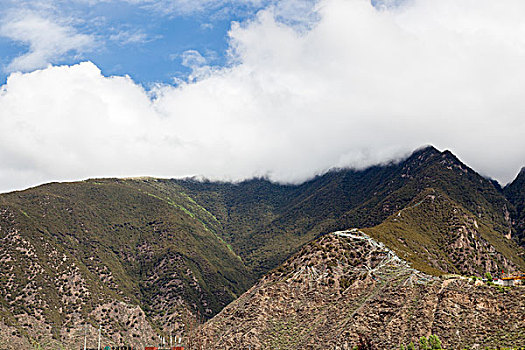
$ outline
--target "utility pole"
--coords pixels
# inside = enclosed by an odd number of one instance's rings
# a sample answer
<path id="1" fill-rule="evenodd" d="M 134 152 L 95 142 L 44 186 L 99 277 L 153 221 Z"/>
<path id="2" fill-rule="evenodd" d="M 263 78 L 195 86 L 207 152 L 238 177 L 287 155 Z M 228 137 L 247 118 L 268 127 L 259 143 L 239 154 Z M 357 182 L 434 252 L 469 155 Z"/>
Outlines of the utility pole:
<path id="1" fill-rule="evenodd" d="M 87 334 L 88 326 L 89 325 L 85 324 L 85 330 L 84 345 L 84 350 L 86 350 L 87 346 Z"/>
<path id="2" fill-rule="evenodd" d="M 101 350 L 101 325 L 99 325 L 98 343 L 98 350 Z"/>

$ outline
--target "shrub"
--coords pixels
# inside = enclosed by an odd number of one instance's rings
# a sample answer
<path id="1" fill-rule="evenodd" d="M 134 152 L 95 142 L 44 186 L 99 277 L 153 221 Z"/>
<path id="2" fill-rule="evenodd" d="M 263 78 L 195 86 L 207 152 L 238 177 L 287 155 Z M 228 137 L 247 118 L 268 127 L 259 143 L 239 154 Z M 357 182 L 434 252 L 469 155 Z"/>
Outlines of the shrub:
<path id="1" fill-rule="evenodd" d="M 365 335 L 361 334 L 357 334 L 359 335 L 359 342 L 357 348 L 357 350 L 371 350 L 373 349 L 371 341 L 369 337 Z"/>
<path id="2" fill-rule="evenodd" d="M 493 278 L 490 272 L 486 272 L 485 275 L 486 278 L 488 282 L 493 282 Z"/>
<path id="3" fill-rule="evenodd" d="M 436 335 L 430 335 L 428 339 L 428 344 L 429 342 L 430 349 L 442 349 L 442 345 L 440 340 L 438 336 Z"/>
<path id="4" fill-rule="evenodd" d="M 420 350 L 430 350 L 431 348 L 429 346 L 428 341 L 426 337 L 422 336 L 419 340 L 419 346 Z"/>
<path id="5" fill-rule="evenodd" d="M 339 282 L 341 290 L 342 291 L 346 290 L 351 284 L 351 281 L 347 278 L 343 277 L 341 278 L 340 278 Z"/>

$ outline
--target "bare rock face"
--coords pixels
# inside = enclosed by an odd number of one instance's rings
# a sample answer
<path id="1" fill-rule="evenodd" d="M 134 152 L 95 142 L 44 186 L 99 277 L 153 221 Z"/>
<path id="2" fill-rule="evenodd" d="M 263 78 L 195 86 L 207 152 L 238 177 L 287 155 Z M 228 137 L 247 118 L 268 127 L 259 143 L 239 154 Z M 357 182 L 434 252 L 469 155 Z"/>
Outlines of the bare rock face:
<path id="1" fill-rule="evenodd" d="M 516 346 L 525 344 L 525 300 L 523 287 L 504 289 L 483 285 L 475 285 L 474 281 L 462 277 L 445 278 L 428 275 L 412 268 L 392 251 L 359 231 L 353 230 L 326 235 L 307 245 L 298 253 L 265 277 L 256 285 L 204 325 L 194 336 L 203 349 L 269 349 L 349 349 L 356 345 L 360 338 L 369 340 L 374 349 L 391 349 L 431 334 L 439 335 L 445 348 L 482 348 L 490 346 Z"/>

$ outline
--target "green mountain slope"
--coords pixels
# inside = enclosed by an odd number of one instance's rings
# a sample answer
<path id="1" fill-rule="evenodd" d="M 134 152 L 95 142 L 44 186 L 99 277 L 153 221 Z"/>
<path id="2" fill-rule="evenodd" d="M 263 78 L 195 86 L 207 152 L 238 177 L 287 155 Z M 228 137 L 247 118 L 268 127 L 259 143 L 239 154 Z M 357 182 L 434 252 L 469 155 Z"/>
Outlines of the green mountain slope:
<path id="1" fill-rule="evenodd" d="M 525 246 L 525 168 L 522 168 L 516 179 L 511 183 L 504 188 L 504 193 L 510 202 L 515 206 L 516 210 L 513 216 L 514 226 L 516 231 L 516 235 L 518 239 L 522 246 Z"/>
<path id="2" fill-rule="evenodd" d="M 53 184 L 0 196 L 1 219 L 0 226 L 1 292 L 3 303 L 4 322 L 13 325 L 15 333 L 25 333 L 35 343 L 43 344 L 56 341 L 68 344 L 81 340 L 69 335 L 86 320 L 95 325 L 110 316 L 108 303 L 117 301 L 134 310 L 138 306 L 143 321 L 149 324 L 150 334 L 140 334 L 144 331 L 137 328 L 135 338 L 146 339 L 154 333 L 154 329 L 179 331 L 189 319 L 210 317 L 243 292 L 252 282 L 251 276 L 240 259 L 215 233 L 213 216 L 189 198 L 175 186 L 167 188 L 153 180 L 122 180 L 109 179 L 61 184 Z M 108 337 L 115 333 L 114 342 L 119 343 L 122 332 L 114 322 L 107 322 L 104 329 Z M 29 324 L 36 323 L 51 327 L 44 332 L 23 327 L 26 317 L 31 317 Z M 126 325 L 135 324 L 138 328 L 139 322 L 130 321 Z"/>
<path id="3" fill-rule="evenodd" d="M 194 199 L 218 218 L 222 225 L 223 237 L 243 259 L 259 276 L 277 265 L 301 246 L 320 234 L 352 227 L 374 227 L 410 204 L 429 188 L 439 191 L 471 215 L 475 216 L 484 229 L 493 233 L 489 239 L 490 244 L 502 247 L 491 240 L 513 235 L 510 217 L 513 207 L 491 180 L 484 178 L 462 163 L 449 151 L 441 152 L 432 147 L 427 147 L 413 153 L 409 158 L 399 163 L 372 167 L 362 171 L 344 170 L 333 171 L 296 186 L 275 185 L 263 179 L 248 181 L 237 184 L 229 184 L 176 180 L 177 184 L 183 187 Z"/>
<path id="4" fill-rule="evenodd" d="M 483 219 L 467 210 L 441 191 L 430 188 L 418 194 L 410 204 L 388 218 L 379 225 L 362 230 L 372 237 L 384 243 L 419 270 L 435 275 L 447 273 L 482 276 L 488 271 L 495 276 L 500 275 L 501 271 L 512 272 L 525 270 L 525 262 L 521 254 L 522 248 L 514 241 L 494 230 L 489 221 Z"/>
<path id="5" fill-rule="evenodd" d="M 197 323 L 210 318 L 248 289 L 261 277 L 278 266 L 309 242 L 330 232 L 358 227 L 386 245 L 417 268 L 430 275 L 456 273 L 481 276 L 486 272 L 525 270 L 523 248 L 518 245 L 522 232 L 518 212 L 523 213 L 523 187 L 520 177 L 503 191 L 493 181 L 483 178 L 447 151 L 441 152 L 431 146 L 419 150 L 403 161 L 361 170 L 336 169 L 298 185 L 275 184 L 265 179 L 254 179 L 237 183 L 158 179 L 101 179 L 70 183 L 54 183 L 23 191 L 0 195 L 0 340 L 8 339 L 13 348 L 36 344 L 44 348 L 77 347 L 83 339 L 83 323 L 88 322 L 88 332 L 96 335 L 98 324 L 103 324 L 105 340 L 114 344 L 130 343 L 138 347 L 167 332 L 186 333 Z"/>

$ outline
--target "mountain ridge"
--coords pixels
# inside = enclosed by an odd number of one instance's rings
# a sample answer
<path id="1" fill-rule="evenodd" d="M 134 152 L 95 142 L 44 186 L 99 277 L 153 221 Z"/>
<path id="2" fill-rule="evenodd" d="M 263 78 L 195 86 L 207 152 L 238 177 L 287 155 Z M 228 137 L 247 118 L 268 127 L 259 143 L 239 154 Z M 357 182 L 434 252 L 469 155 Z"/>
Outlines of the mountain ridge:
<path id="1" fill-rule="evenodd" d="M 266 259 L 267 252 L 282 249 L 280 245 L 284 237 L 292 244 L 299 246 L 320 234 L 352 227 L 370 227 L 375 226 L 406 205 L 421 191 L 434 187 L 440 188 L 446 193 L 451 193 L 456 201 L 476 215 L 486 216 L 495 230 L 505 235 L 512 234 L 511 222 L 506 219 L 505 211 L 513 208 L 491 181 L 482 177 L 462 163 L 450 151 L 440 152 L 433 147 L 425 147 L 416 151 L 404 161 L 381 166 L 374 166 L 361 171 L 353 170 L 342 170 L 329 172 L 300 185 L 294 186 L 277 185 L 285 191 L 283 197 L 290 198 L 289 204 L 280 206 L 273 203 L 265 203 L 265 198 L 261 197 L 259 206 L 277 207 L 267 221 L 261 221 L 260 226 L 252 229 L 260 233 L 253 240 L 243 227 L 239 230 L 231 217 L 222 217 L 229 230 L 235 232 L 234 239 L 228 242 L 240 251 L 248 250 L 248 254 L 242 257 L 249 264 L 254 262 L 271 268 L 277 265 L 276 261 Z M 229 193 L 235 202 L 243 199 L 242 186 L 265 187 L 270 185 L 269 180 L 251 180 L 234 185 L 233 191 L 240 191 L 238 195 Z M 201 195 L 191 183 L 188 190 L 196 199 Z M 220 196 L 222 189 L 218 186 L 209 192 Z M 213 198 L 209 196 L 201 202 L 211 201 L 209 209 L 214 207 Z M 293 252 L 288 250 L 280 254 L 280 259 Z M 181 180 L 174 180 L 183 187 L 188 185 Z M 235 212 L 238 208 L 235 204 L 228 207 Z M 251 215 L 244 212 L 239 212 L 234 215 Z M 299 195 L 294 195 L 294 188 L 299 190 Z M 295 220 L 299 215 L 302 220 Z M 209 187 L 215 186 L 208 182 Z"/>

